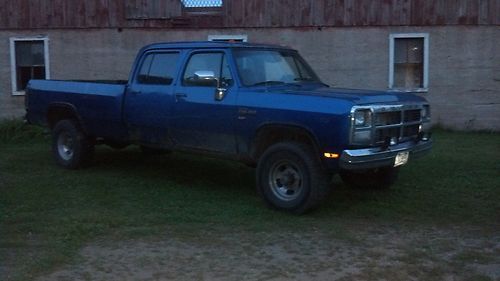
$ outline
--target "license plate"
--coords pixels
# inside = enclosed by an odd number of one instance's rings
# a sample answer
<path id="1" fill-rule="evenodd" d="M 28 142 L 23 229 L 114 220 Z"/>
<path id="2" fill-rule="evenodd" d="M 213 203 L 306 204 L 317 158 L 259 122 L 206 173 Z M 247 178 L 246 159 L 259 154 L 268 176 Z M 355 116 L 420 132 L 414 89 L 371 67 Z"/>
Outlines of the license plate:
<path id="1" fill-rule="evenodd" d="M 395 167 L 406 164 L 408 162 L 409 156 L 409 152 L 407 151 L 403 152 L 398 152 L 395 158 L 394 167 Z"/>

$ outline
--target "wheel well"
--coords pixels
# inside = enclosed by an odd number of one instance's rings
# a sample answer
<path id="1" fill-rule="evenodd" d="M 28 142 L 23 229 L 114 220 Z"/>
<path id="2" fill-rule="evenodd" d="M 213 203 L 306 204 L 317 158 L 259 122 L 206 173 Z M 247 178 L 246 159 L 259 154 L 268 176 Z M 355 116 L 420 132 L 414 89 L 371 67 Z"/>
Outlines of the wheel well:
<path id="1" fill-rule="evenodd" d="M 55 126 L 58 121 L 66 119 L 70 119 L 74 120 L 80 125 L 79 119 L 77 115 L 72 108 L 70 108 L 66 106 L 52 106 L 54 107 L 50 107 L 47 113 L 47 123 L 49 128 L 51 129 Z"/>
<path id="2" fill-rule="evenodd" d="M 272 145 L 280 142 L 287 141 L 293 141 L 303 143 L 311 146 L 316 153 L 319 153 L 318 145 L 316 141 L 310 132 L 305 129 L 300 127 L 281 125 L 275 126 L 267 126 L 260 129 L 257 133 L 252 145 L 251 152 L 252 157 L 256 162 L 267 148 Z"/>

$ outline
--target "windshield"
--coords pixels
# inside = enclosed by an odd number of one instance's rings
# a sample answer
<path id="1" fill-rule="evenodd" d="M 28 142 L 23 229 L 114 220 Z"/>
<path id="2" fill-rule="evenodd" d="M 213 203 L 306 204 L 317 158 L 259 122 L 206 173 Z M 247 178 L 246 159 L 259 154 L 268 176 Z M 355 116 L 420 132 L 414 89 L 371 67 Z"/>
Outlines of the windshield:
<path id="1" fill-rule="evenodd" d="M 293 83 L 304 81 L 320 82 L 314 73 L 297 53 L 292 51 L 274 50 L 247 50 L 242 49 L 234 51 L 235 60 L 242 83 L 246 86 L 252 86 L 278 84 Z"/>

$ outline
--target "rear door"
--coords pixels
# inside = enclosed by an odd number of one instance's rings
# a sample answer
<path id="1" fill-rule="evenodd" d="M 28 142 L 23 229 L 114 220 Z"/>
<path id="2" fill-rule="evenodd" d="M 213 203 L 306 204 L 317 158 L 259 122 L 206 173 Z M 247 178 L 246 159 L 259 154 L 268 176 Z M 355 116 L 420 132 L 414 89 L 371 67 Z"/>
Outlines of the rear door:
<path id="1" fill-rule="evenodd" d="M 139 66 L 129 86 L 125 100 L 124 109 L 124 118 L 128 126 L 132 140 L 163 146 L 171 146 L 172 142 L 169 136 L 169 120 L 172 113 L 172 108 L 174 101 L 174 92 L 175 82 L 180 62 L 181 52 L 177 50 L 170 50 L 166 51 L 152 51 L 145 53 L 139 62 Z"/>
<path id="2" fill-rule="evenodd" d="M 229 52 L 225 50 L 192 50 L 188 56 L 179 83 L 175 91 L 175 100 L 171 125 L 172 136 L 176 143 L 183 147 L 227 154 L 236 154 L 236 144 L 234 132 L 235 121 L 237 116 L 236 99 L 236 93 L 232 70 L 229 63 Z M 195 72 L 213 72 L 219 81 L 219 86 L 226 90 L 224 98 L 220 100 L 215 99 L 217 84 L 194 80 Z"/>

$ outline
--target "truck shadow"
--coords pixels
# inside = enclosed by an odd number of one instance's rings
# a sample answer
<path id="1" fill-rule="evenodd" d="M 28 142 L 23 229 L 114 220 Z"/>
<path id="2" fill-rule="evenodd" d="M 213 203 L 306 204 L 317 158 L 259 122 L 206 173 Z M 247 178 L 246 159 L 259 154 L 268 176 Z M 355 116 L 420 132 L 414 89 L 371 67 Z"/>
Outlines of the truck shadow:
<path id="1" fill-rule="evenodd" d="M 154 185 L 162 185 L 167 186 L 172 184 L 188 188 L 195 187 L 199 189 L 217 193 L 229 192 L 243 196 L 258 197 L 255 186 L 255 169 L 235 161 L 224 160 L 184 153 L 175 153 L 160 155 L 144 155 L 138 148 L 133 147 L 123 150 L 117 151 L 106 148 L 99 148 L 96 152 L 94 164 L 90 169 L 104 172 L 116 177 L 128 177 L 132 180 L 149 181 Z M 345 186 L 338 175 L 334 175 L 331 182 L 332 191 L 320 209 L 329 213 L 339 213 L 349 212 L 371 202 L 383 201 L 385 197 L 394 197 L 394 192 L 390 190 L 380 191 L 355 189 Z"/>
<path id="2" fill-rule="evenodd" d="M 180 185 L 206 185 L 212 188 L 215 186 L 219 191 L 227 189 L 239 189 L 254 192 L 255 186 L 255 169 L 246 166 L 236 161 L 224 160 L 217 159 L 185 153 L 174 153 L 154 155 L 145 155 L 137 148 L 133 147 L 125 150 L 117 151 L 105 148 L 99 148 L 96 152 L 95 159 L 93 165 L 90 169 L 106 170 L 107 172 L 137 177 L 141 177 L 148 180 L 153 180 L 161 182 L 166 181 Z"/>

